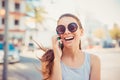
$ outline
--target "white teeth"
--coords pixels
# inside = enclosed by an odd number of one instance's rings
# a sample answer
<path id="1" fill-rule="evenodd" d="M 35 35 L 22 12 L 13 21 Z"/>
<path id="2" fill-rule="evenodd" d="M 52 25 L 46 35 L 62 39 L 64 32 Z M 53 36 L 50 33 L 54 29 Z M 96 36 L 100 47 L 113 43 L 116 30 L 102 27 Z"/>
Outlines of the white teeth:
<path id="1" fill-rule="evenodd" d="M 64 39 L 70 39 L 74 37 L 68 37 Z"/>
<path id="2" fill-rule="evenodd" d="M 73 37 L 67 37 L 63 39 L 65 39 L 65 41 L 73 40 L 75 38 Z"/>

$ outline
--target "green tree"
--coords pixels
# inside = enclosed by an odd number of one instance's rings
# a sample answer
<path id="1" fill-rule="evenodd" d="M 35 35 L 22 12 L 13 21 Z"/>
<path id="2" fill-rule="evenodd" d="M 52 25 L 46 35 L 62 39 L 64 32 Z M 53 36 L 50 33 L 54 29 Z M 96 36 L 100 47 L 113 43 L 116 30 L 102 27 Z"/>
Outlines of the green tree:
<path id="1" fill-rule="evenodd" d="M 94 36 L 100 39 L 103 39 L 105 36 L 104 32 L 105 34 L 105 32 L 103 28 L 97 28 L 93 33 Z"/>
<path id="2" fill-rule="evenodd" d="M 110 34 L 112 38 L 118 41 L 120 38 L 120 26 L 118 24 L 114 23 L 113 27 L 110 31 Z"/>
<path id="3" fill-rule="evenodd" d="M 42 24 L 45 19 L 44 14 L 46 14 L 47 13 L 44 8 L 45 7 L 39 6 L 33 6 L 33 4 L 27 3 L 26 6 L 26 16 L 29 16 L 31 18 L 29 19 L 34 19 L 36 25 L 35 29 L 37 30 L 41 27 L 42 28 L 44 27 L 39 25 L 43 25 Z M 35 15 L 33 16 L 29 15 L 29 13 L 31 13 Z M 40 3 L 40 0 L 38 0 L 38 3 Z"/>

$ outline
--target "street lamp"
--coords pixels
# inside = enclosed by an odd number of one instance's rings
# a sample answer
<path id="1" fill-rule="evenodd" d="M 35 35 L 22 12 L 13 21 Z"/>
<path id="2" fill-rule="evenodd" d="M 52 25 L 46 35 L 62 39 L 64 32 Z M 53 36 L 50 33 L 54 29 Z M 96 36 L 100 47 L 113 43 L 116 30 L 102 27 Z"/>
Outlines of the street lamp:
<path id="1" fill-rule="evenodd" d="M 8 3 L 9 0 L 4 0 L 5 2 L 5 11 L 6 9 L 5 14 L 5 27 L 4 31 L 5 29 L 4 34 L 4 46 L 5 44 L 4 51 L 4 57 L 3 70 L 3 79 L 1 80 L 7 80 L 7 70 L 8 70 L 7 66 L 8 62 L 7 58 L 8 52 L 8 5 L 9 1 Z"/>

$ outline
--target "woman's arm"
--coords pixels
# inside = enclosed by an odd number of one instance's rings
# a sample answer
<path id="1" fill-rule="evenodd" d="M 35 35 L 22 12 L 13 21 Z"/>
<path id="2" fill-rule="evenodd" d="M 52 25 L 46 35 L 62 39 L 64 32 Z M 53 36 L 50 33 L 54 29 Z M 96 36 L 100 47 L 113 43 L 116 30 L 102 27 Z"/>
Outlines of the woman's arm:
<path id="1" fill-rule="evenodd" d="M 59 46 L 58 47 L 59 43 L 57 39 L 58 36 L 54 36 L 52 39 L 52 43 L 54 52 L 54 59 L 53 66 L 52 73 L 50 77 L 50 80 L 62 80 L 62 76 L 61 65 L 60 61 L 61 61 L 62 52 L 60 47 Z"/>
<path id="2" fill-rule="evenodd" d="M 50 78 L 50 80 L 62 80 L 62 73 L 61 69 L 60 60 L 54 60 L 54 62 L 52 74 Z"/>
<path id="3" fill-rule="evenodd" d="M 91 55 L 91 69 L 90 80 L 101 80 L 101 68 L 100 61 L 99 57 L 95 55 Z"/>

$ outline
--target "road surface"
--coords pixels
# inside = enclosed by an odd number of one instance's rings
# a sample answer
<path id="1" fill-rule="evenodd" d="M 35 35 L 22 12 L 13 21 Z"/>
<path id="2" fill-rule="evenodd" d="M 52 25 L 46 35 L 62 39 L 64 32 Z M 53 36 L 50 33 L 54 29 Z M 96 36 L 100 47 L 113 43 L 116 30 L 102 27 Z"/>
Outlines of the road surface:
<path id="1" fill-rule="evenodd" d="M 22 54 L 21 52 L 21 61 L 19 63 L 11 64 L 8 65 L 8 80 L 42 80 L 41 77 L 39 69 L 40 67 L 40 63 L 38 59 L 37 60 L 36 56 L 34 52 L 32 52 L 25 50 L 25 52 L 24 50 Z M 100 57 L 101 61 L 101 80 L 120 80 L 120 48 L 115 48 L 117 49 L 97 49 L 89 50 L 85 51 L 88 52 L 92 54 L 98 55 Z M 4 65 L 0 64 L 0 80 L 2 80 L 2 72 L 3 66 Z"/>

